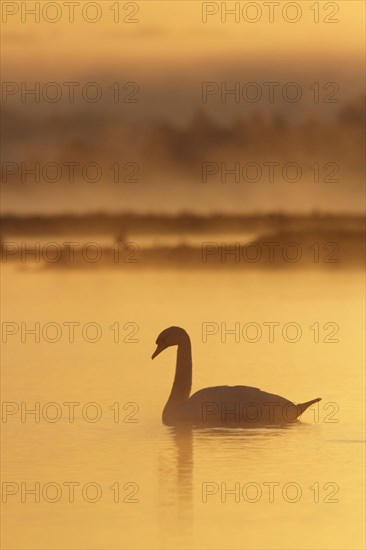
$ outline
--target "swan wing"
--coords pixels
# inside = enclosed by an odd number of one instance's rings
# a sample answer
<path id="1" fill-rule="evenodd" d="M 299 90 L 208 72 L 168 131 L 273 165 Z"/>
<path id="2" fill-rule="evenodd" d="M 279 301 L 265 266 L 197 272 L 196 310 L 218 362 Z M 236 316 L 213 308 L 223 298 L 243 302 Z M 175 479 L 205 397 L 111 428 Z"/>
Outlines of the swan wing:
<path id="1" fill-rule="evenodd" d="M 244 386 L 215 386 L 200 390 L 192 395 L 182 408 L 180 412 L 181 419 L 193 424 L 222 425 L 228 425 L 249 424 L 254 422 L 271 423 L 280 423 L 284 421 L 284 410 L 290 412 L 290 408 L 295 406 L 292 402 L 280 396 L 265 392 L 256 387 Z M 296 407 L 292 412 L 293 420 L 297 418 Z"/>
<path id="2" fill-rule="evenodd" d="M 228 400 L 230 401 L 234 399 L 245 400 L 249 399 L 262 393 L 260 389 L 255 387 L 245 386 L 231 386 L 226 385 L 222 386 L 216 386 L 212 387 L 204 388 L 196 392 L 189 398 L 188 403 L 196 403 L 204 401 L 209 399 Z"/>

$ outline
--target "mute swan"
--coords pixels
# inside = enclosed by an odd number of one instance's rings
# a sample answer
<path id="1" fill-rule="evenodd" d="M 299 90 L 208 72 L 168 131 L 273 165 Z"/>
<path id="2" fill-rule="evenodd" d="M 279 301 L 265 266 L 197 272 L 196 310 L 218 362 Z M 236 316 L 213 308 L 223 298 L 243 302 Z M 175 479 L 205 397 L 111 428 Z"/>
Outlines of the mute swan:
<path id="1" fill-rule="evenodd" d="M 164 408 L 162 418 L 164 424 L 171 426 L 179 424 L 185 424 L 203 427 L 221 426 L 241 427 L 239 426 L 277 425 L 296 421 L 299 416 L 312 404 L 318 402 L 322 398 L 318 398 L 297 405 L 282 397 L 262 391 L 258 388 L 245 386 L 218 386 L 201 389 L 190 397 L 192 381 L 192 367 L 191 344 L 189 336 L 183 328 L 173 326 L 161 332 L 156 341 L 157 348 L 152 356 L 152 360 L 165 349 L 171 346 L 178 345 L 175 378 L 169 398 Z"/>

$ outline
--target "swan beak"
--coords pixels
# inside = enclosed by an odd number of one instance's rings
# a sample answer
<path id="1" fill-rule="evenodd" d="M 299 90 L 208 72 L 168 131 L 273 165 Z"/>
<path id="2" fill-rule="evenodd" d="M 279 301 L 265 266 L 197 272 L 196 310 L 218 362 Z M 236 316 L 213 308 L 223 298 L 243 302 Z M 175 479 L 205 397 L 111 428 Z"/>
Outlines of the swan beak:
<path id="1" fill-rule="evenodd" d="M 167 348 L 164 346 L 160 346 L 158 345 L 156 349 L 151 358 L 152 359 L 153 359 L 158 355 L 165 349 Z"/>

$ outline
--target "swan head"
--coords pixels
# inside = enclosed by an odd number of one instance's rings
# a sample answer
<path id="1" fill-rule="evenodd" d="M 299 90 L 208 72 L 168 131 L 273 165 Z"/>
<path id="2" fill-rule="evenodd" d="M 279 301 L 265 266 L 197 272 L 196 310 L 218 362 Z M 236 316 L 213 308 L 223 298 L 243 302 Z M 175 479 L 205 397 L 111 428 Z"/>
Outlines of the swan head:
<path id="1" fill-rule="evenodd" d="M 182 344 L 188 340 L 189 342 L 189 337 L 186 331 L 178 326 L 173 326 L 166 329 L 160 333 L 156 341 L 157 347 L 155 351 L 152 356 L 152 360 L 164 350 L 169 347 Z"/>

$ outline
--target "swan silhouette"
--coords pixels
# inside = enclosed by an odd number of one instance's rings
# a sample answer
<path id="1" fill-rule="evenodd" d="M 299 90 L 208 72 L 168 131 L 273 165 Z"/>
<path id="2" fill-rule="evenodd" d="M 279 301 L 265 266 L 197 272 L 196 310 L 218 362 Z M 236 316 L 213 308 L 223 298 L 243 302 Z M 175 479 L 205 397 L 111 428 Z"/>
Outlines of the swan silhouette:
<path id="1" fill-rule="evenodd" d="M 192 365 L 191 344 L 189 336 L 185 330 L 179 327 L 173 326 L 161 332 L 156 341 L 157 347 L 151 358 L 153 359 L 168 347 L 178 345 L 175 378 L 169 398 L 164 408 L 162 418 L 164 425 L 174 426 L 183 424 L 187 425 L 205 427 L 231 427 L 267 425 L 281 425 L 296 422 L 299 416 L 311 405 L 321 400 L 321 397 L 296 405 L 290 401 L 277 395 L 268 393 L 254 387 L 244 386 L 217 386 L 202 389 L 190 396 L 192 381 Z"/>

